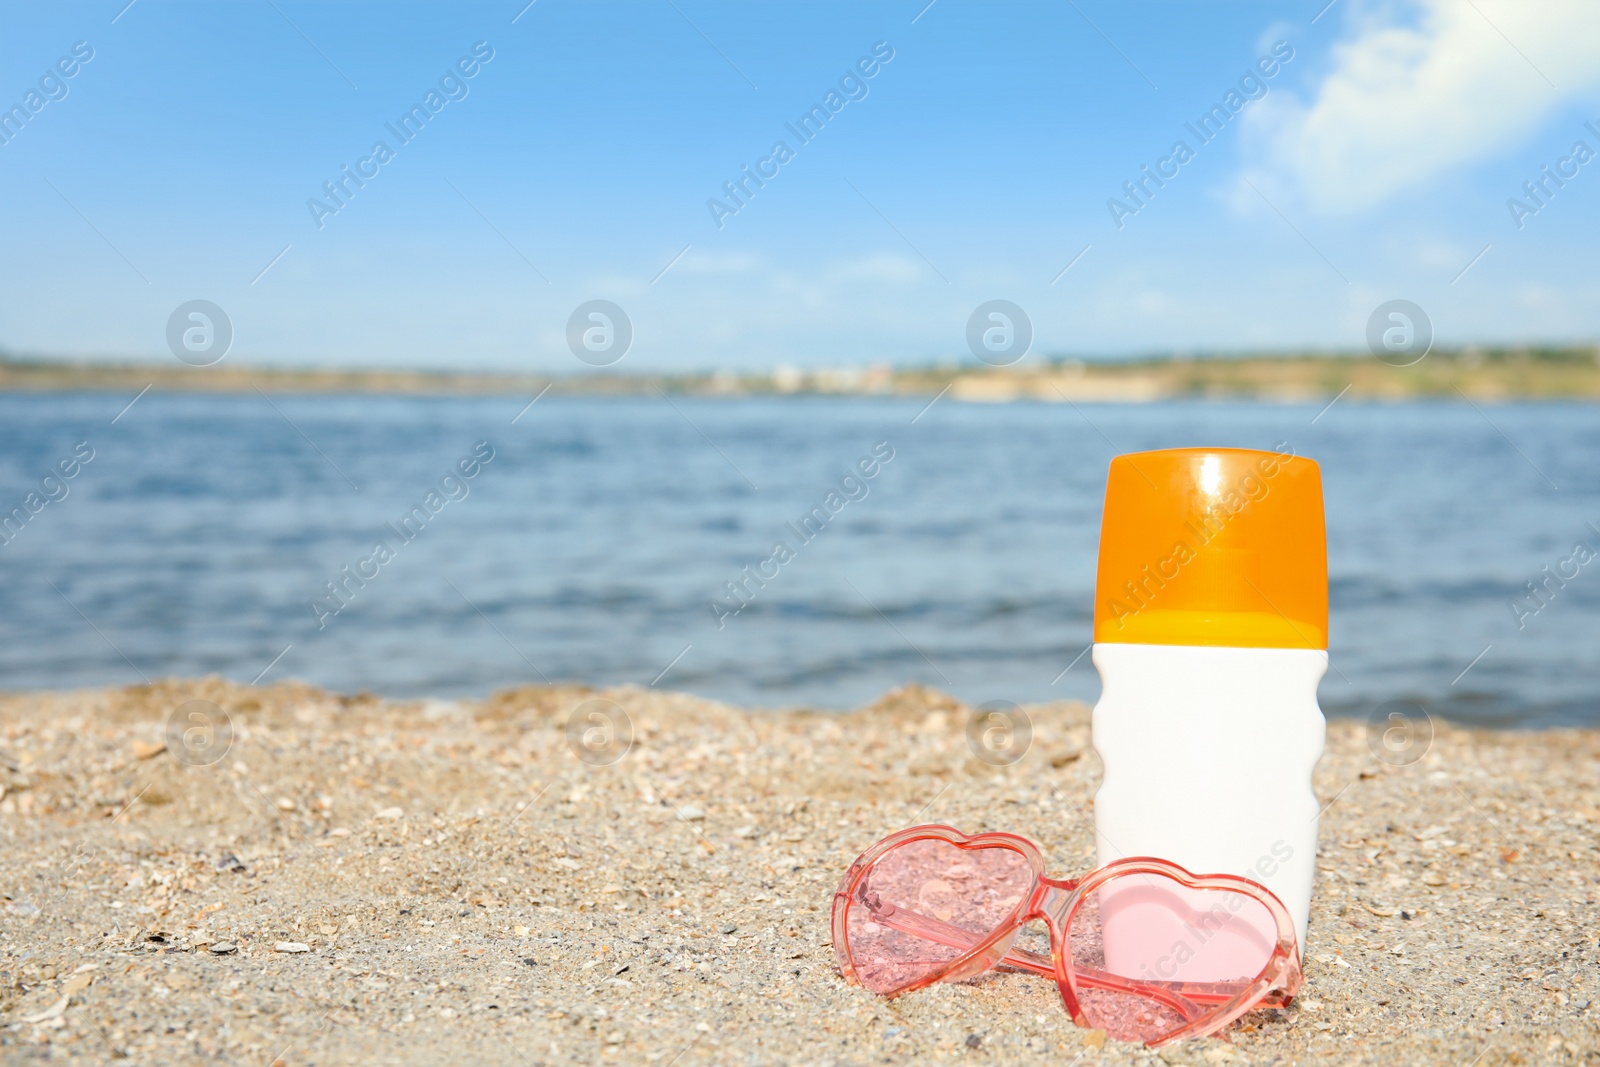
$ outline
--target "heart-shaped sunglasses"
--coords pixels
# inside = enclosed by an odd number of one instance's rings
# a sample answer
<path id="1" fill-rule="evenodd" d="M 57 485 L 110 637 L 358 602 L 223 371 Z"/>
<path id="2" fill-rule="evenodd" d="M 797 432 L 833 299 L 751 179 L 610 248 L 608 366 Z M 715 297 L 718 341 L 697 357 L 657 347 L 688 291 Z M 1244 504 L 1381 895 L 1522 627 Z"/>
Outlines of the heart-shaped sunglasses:
<path id="1" fill-rule="evenodd" d="M 1117 860 L 1076 879 L 1047 878 L 1040 849 L 1025 838 L 1004 832 L 967 835 L 949 826 L 927 825 L 903 830 L 880 841 L 854 861 L 836 891 L 832 916 L 833 946 L 842 975 L 876 993 L 893 997 L 937 982 L 966 979 L 1001 964 L 1055 979 L 1067 1011 L 1079 1026 L 1102 1028 L 1113 1038 L 1161 1046 L 1181 1039 L 1214 1034 L 1254 1007 L 1284 1007 L 1301 986 L 1301 968 L 1293 920 L 1276 896 L 1256 882 L 1235 875 L 1195 875 L 1171 862 L 1142 856 Z M 1051 946 L 1048 956 L 1013 946 L 1021 929 L 1034 920 L 1046 926 Z"/>

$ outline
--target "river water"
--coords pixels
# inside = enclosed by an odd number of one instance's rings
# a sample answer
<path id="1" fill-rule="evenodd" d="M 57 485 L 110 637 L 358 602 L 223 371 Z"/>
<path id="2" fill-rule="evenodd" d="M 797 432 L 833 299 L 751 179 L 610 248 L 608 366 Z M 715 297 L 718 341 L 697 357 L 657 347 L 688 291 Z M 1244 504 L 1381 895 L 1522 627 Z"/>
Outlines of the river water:
<path id="1" fill-rule="evenodd" d="M 1320 693 L 1329 714 L 1364 715 L 1387 699 L 1412 699 L 1434 714 L 1482 724 L 1600 724 L 1600 563 L 1578 564 L 1575 542 L 1600 546 L 1600 418 L 1590 405 L 1421 403 L 1306 405 L 1194 402 L 1131 405 L 971 404 L 882 399 L 597 399 L 453 398 L 146 395 L 119 417 L 130 397 L 82 393 L 0 396 L 0 511 L 46 501 L 0 550 L 0 677 L 8 689 L 73 688 L 215 672 L 242 682 L 298 677 L 333 689 L 394 695 L 473 695 L 541 679 L 654 685 L 755 706 L 853 707 L 905 682 L 925 682 L 972 702 L 1096 697 L 1099 682 L 1087 657 L 1099 516 L 1107 464 L 1113 453 L 1184 445 L 1287 446 L 1322 463 L 1328 510 L 1332 667 Z M 725 585 L 768 559 L 781 539 L 791 551 L 762 586 L 746 580 L 743 608 Z M 835 490 L 844 506 L 807 541 L 792 527 Z M 1569 575 L 1540 601 L 1512 605 L 1545 566 Z M 75 477 L 43 482 L 64 461 Z"/>

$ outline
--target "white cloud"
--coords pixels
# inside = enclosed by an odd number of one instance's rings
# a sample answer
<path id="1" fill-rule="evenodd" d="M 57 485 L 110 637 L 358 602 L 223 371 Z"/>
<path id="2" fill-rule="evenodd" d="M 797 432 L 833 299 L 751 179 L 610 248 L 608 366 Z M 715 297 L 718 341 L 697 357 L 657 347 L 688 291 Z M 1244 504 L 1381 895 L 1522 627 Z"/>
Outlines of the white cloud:
<path id="1" fill-rule="evenodd" d="M 1566 294 L 1560 293 L 1547 286 L 1530 284 L 1521 286 L 1514 292 L 1514 300 L 1520 306 L 1531 311 L 1544 312 L 1563 310 L 1565 302 L 1563 298 Z"/>
<path id="2" fill-rule="evenodd" d="M 685 254 L 682 261 L 674 267 L 688 273 L 716 275 L 721 274 L 748 274 L 766 266 L 764 257 L 750 252 L 715 252 L 695 250 Z"/>
<path id="3" fill-rule="evenodd" d="M 1449 272 L 1452 276 L 1475 256 L 1479 250 L 1466 244 L 1442 239 L 1432 235 L 1422 236 L 1407 233 L 1402 235 L 1388 234 L 1384 239 L 1387 252 L 1398 262 L 1407 263 L 1422 270 Z"/>
<path id="4" fill-rule="evenodd" d="M 880 253 L 841 263 L 827 271 L 828 279 L 831 283 L 900 283 L 917 281 L 923 278 L 927 273 L 921 264 L 907 256 L 885 253 Z"/>
<path id="5" fill-rule="evenodd" d="M 1256 162 L 1251 175 L 1275 188 L 1297 190 L 1311 206 L 1330 212 L 1358 212 L 1400 193 L 1422 187 L 1450 169 L 1497 156 L 1526 140 L 1557 105 L 1591 95 L 1600 83 L 1600 64 L 1593 61 L 1594 42 L 1600 39 L 1600 4 L 1583 0 L 1414 0 L 1407 9 L 1391 5 L 1357 7 L 1348 17 L 1355 36 L 1333 47 L 1330 67 L 1308 103 L 1276 91 L 1246 115 Z M 1407 10 L 1415 17 L 1403 22 L 1399 16 Z"/>
<path id="6" fill-rule="evenodd" d="M 1146 290 L 1135 294 L 1131 302 L 1132 309 L 1141 315 L 1150 316 L 1165 316 L 1177 309 L 1174 302 L 1166 293 L 1152 290 Z"/>

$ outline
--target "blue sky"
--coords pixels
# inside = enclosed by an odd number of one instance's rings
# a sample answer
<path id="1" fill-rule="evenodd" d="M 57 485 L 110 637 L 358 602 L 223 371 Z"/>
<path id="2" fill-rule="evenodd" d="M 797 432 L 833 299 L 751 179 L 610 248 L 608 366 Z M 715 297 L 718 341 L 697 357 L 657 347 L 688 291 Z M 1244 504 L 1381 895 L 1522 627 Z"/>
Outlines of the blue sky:
<path id="1" fill-rule="evenodd" d="M 1591 248 L 1600 211 L 1600 164 L 1571 160 L 1575 141 L 1600 149 L 1600 70 L 1584 51 L 1600 29 L 1600 11 L 1581 4 L 1446 0 L 1280 4 L 983 4 L 963 0 L 755 6 L 672 0 L 596 6 L 567 0 L 390 7 L 251 0 L 227 5 L 112 2 L 0 8 L 0 109 L 20 105 L 81 41 L 94 52 L 0 148 L 6 232 L 0 246 L 0 347 L 17 354 L 165 360 L 167 316 L 187 299 L 215 301 L 234 323 L 233 362 L 581 371 L 565 342 L 567 316 L 584 300 L 610 299 L 628 312 L 636 338 L 620 370 L 917 363 L 965 356 L 965 320 L 982 301 L 1012 299 L 1034 321 L 1034 353 L 1085 356 L 1284 347 L 1359 348 L 1370 311 L 1392 297 L 1418 302 L 1443 342 L 1590 341 L 1600 335 L 1600 271 Z M 481 43 L 492 51 L 407 144 L 388 130 Z M 1187 130 L 1282 41 L 1291 49 L 1207 144 Z M 307 203 L 382 140 L 394 154 L 320 227 Z M 781 142 L 793 156 L 720 226 L 708 204 Z M 1107 202 L 1167 158 L 1181 138 L 1194 154 L 1119 227 Z M 1545 165 L 1576 171 L 1518 226 L 1506 204 Z M 787 128 L 844 80 L 843 104 L 808 144 Z M 893 57 L 856 82 L 845 77 L 875 49 Z"/>

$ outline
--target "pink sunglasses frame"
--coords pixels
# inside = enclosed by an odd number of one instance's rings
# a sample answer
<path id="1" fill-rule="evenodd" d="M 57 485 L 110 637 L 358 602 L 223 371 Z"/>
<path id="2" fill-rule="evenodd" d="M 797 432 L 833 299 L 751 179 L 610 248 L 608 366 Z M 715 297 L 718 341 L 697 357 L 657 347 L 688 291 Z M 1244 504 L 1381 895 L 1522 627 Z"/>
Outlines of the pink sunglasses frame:
<path id="1" fill-rule="evenodd" d="M 1293 919 L 1276 896 L 1258 883 L 1236 875 L 1196 875 L 1175 864 L 1151 857 L 1127 857 L 1094 869 L 1076 880 L 1046 877 L 1042 852 L 1029 839 L 999 831 L 970 835 L 946 825 L 920 825 L 886 836 L 853 861 L 835 892 L 832 913 L 833 944 L 840 974 L 853 984 L 862 985 L 852 962 L 847 916 L 874 864 L 889 851 L 917 840 L 939 840 L 964 850 L 1003 848 L 1019 853 L 1029 864 L 1035 881 L 1032 891 L 989 933 L 981 936 L 938 920 L 882 904 L 889 911 L 874 913 L 875 922 L 964 952 L 906 985 L 882 995 L 894 997 L 940 982 L 961 980 L 1002 965 L 1055 979 L 1066 1010 L 1078 1026 L 1092 1026 L 1075 995 L 1079 986 L 1131 993 L 1165 1005 L 1190 1021 L 1147 1045 L 1155 1049 L 1182 1039 L 1213 1035 L 1253 1008 L 1286 1006 L 1302 985 L 1302 972 Z M 1143 873 L 1163 876 L 1191 889 L 1229 890 L 1250 897 L 1265 907 L 1277 925 L 1277 941 L 1262 972 L 1241 987 L 1236 983 L 1147 982 L 1102 972 L 1074 968 L 1065 937 L 1073 918 L 1090 894 L 1112 878 Z M 1049 931 L 1050 957 L 1010 947 L 1017 933 L 1030 921 L 1041 921 Z"/>

